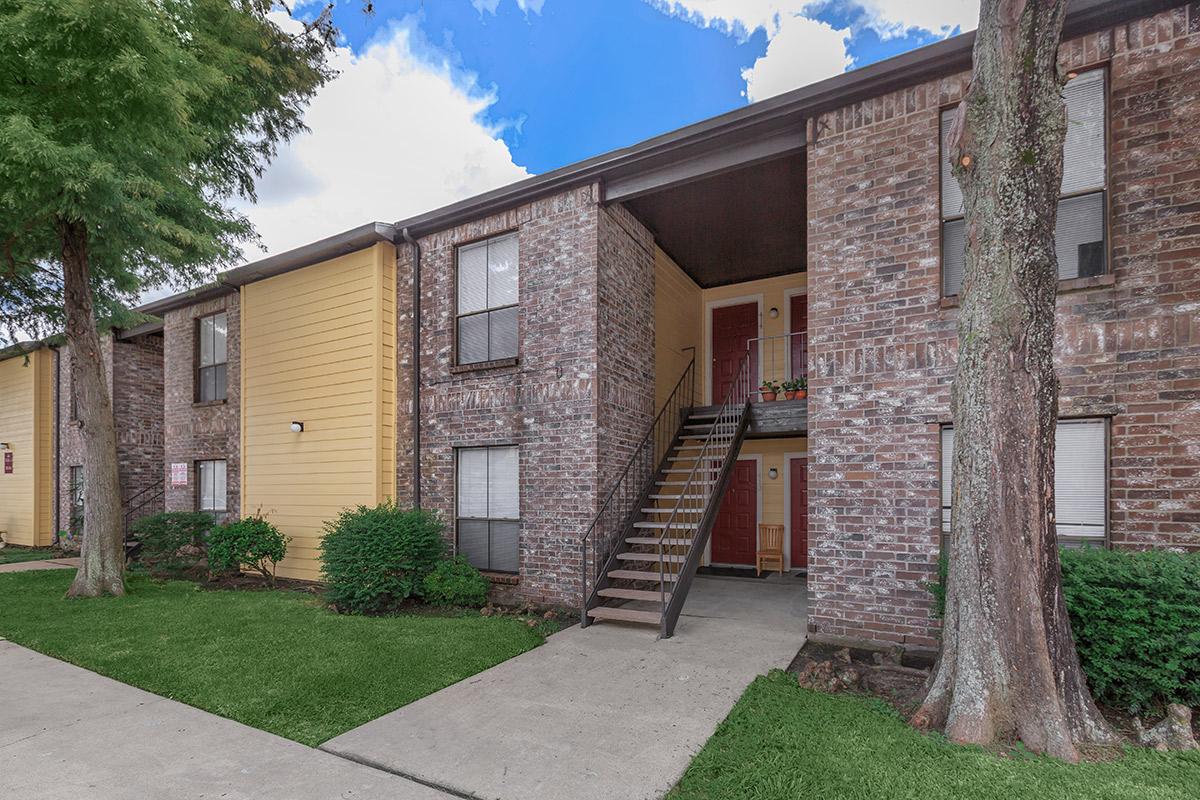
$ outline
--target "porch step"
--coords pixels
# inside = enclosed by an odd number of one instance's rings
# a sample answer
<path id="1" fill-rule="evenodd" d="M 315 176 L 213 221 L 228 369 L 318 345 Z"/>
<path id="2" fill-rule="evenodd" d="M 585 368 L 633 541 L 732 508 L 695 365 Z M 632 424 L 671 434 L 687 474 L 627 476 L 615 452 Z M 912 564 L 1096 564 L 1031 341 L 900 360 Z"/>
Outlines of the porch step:
<path id="1" fill-rule="evenodd" d="M 634 523 L 633 527 L 637 529 L 657 529 L 659 530 L 668 528 L 667 522 L 642 521 Z M 694 527 L 694 523 L 678 521 L 669 524 L 669 527 L 673 529 L 686 529 Z"/>
<path id="2" fill-rule="evenodd" d="M 682 555 L 674 555 L 654 553 L 627 552 L 617 554 L 617 559 L 623 561 L 643 561 L 656 562 L 663 561 L 667 563 L 682 563 L 686 561 L 687 557 Z"/>
<path id="3" fill-rule="evenodd" d="M 647 611 L 641 611 L 617 607 L 603 606 L 598 606 L 588 610 L 588 616 L 594 619 L 604 619 L 656 625 L 660 624 L 662 617 L 661 612 Z"/>
<path id="4" fill-rule="evenodd" d="M 690 546 L 695 539 L 689 538 L 673 538 L 639 537 L 635 536 L 633 537 L 626 537 L 626 542 L 635 545 L 654 545 L 677 546 Z"/>
<path id="5" fill-rule="evenodd" d="M 662 594 L 657 591 L 619 588 L 613 587 L 598 590 L 597 594 L 603 597 L 654 602 L 659 602 L 664 599 Z M 665 600 L 669 603 L 672 592 L 665 592 Z"/>
<path id="6" fill-rule="evenodd" d="M 660 574 L 657 572 L 627 569 L 614 569 L 608 571 L 606 574 L 608 578 L 616 580 L 626 580 L 660 582 Z M 665 581 L 672 582 L 676 580 L 677 576 L 672 573 L 663 573 L 662 577 Z"/>

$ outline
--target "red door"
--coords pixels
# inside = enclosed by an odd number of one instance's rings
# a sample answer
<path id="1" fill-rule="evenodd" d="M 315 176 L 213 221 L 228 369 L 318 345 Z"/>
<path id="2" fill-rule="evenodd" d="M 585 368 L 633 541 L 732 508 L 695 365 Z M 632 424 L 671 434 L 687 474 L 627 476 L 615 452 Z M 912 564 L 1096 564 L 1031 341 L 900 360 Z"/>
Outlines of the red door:
<path id="1" fill-rule="evenodd" d="M 807 569 L 807 471 L 806 458 L 792 458 L 789 463 L 790 481 L 790 531 L 791 567 L 795 569 Z"/>
<path id="2" fill-rule="evenodd" d="M 754 565 L 757 547 L 757 484 L 758 462 L 754 460 L 739 460 L 736 464 L 718 513 L 712 534 L 711 562 L 721 564 Z"/>
<path id="3" fill-rule="evenodd" d="M 712 336 L 712 390 L 711 403 L 716 404 L 722 403 L 730 387 L 736 379 L 738 367 L 747 349 L 747 341 L 758 336 L 758 311 L 757 302 L 712 308 L 711 332 Z M 750 377 L 751 382 L 757 381 L 757 351 L 751 354 Z M 758 386 L 751 386 L 749 390 L 754 391 Z"/>
<path id="4" fill-rule="evenodd" d="M 807 323 L 807 294 L 797 294 L 790 297 L 790 332 L 805 334 L 804 336 L 792 336 L 791 341 L 791 377 L 806 377 L 807 345 L 806 339 Z"/>

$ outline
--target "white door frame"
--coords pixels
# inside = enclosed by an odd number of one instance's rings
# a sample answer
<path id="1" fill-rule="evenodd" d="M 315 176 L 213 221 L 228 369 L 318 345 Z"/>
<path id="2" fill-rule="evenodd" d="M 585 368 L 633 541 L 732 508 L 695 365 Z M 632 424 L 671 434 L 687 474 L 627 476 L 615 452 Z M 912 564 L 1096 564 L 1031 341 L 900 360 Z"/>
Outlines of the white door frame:
<path id="1" fill-rule="evenodd" d="M 788 571 L 792 571 L 791 546 L 791 529 L 792 525 L 791 510 L 791 460 L 795 458 L 803 459 L 807 467 L 807 451 L 801 452 L 787 452 L 783 453 L 784 465 L 784 494 L 785 544 L 784 551 Z"/>
<path id="2" fill-rule="evenodd" d="M 756 551 L 759 543 L 759 531 L 758 526 L 762 518 L 763 508 L 762 475 L 762 454 L 749 454 L 743 455 L 739 454 L 736 461 L 756 461 L 756 504 L 754 528 L 755 543 Z M 740 568 L 745 568 L 751 565 L 722 563 L 714 564 L 711 559 L 712 536 L 710 531 L 710 535 L 706 545 L 702 560 L 702 564 L 706 566 L 724 566 Z"/>
<path id="3" fill-rule="evenodd" d="M 751 387 L 751 391 L 757 390 L 762 374 L 763 351 L 761 338 L 763 334 L 763 294 L 757 294 L 717 300 L 712 300 L 705 303 L 704 324 L 704 341 L 706 346 L 704 376 L 704 395 L 705 405 L 711 405 L 721 400 L 712 398 L 712 384 L 713 370 L 712 311 L 717 308 L 754 303 L 757 308 L 757 332 L 759 352 L 757 362 L 758 374 L 755 378 L 755 385 Z"/>
<path id="4" fill-rule="evenodd" d="M 791 333 L 792 323 L 791 316 L 792 297 L 799 295 L 807 295 L 807 287 L 795 287 L 784 291 L 784 334 Z M 789 346 L 787 361 L 787 375 L 789 379 L 796 377 L 791 374 L 792 366 L 791 352 Z"/>

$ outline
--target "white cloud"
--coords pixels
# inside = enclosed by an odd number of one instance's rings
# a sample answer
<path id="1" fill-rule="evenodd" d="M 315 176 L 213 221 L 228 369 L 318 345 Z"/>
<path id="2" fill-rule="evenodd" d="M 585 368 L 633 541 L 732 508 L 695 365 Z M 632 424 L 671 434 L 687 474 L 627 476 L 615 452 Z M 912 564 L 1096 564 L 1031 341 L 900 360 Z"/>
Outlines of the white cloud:
<path id="1" fill-rule="evenodd" d="M 481 15 L 485 12 L 495 15 L 502 0 L 471 0 L 472 4 Z M 545 0 L 516 0 L 516 4 L 518 8 L 527 14 L 531 12 L 536 14 L 540 14 L 544 5 Z"/>
<path id="2" fill-rule="evenodd" d="M 514 162 L 499 128 L 483 119 L 496 94 L 481 90 L 472 75 L 456 71 L 447 59 L 439 60 L 411 22 L 390 25 L 359 54 L 338 47 L 332 64 L 341 73 L 317 94 L 304 116 L 310 130 L 283 147 L 258 184 L 258 203 L 241 207 L 255 225 L 269 253 L 277 253 L 373 220 L 390 222 L 527 177 L 529 173 Z M 247 252 L 247 260 L 255 260 L 260 254 Z"/>
<path id="3" fill-rule="evenodd" d="M 846 42 L 850 35 L 849 29 L 838 30 L 823 22 L 797 15 L 789 15 L 781 18 L 778 31 L 770 38 L 766 52 L 741 74 L 746 83 L 746 96 L 752 103 L 841 73 L 853 65 L 846 49 Z"/>
<path id="4" fill-rule="evenodd" d="M 721 29 L 744 40 L 757 29 L 762 28 L 770 38 L 778 31 L 780 18 L 798 14 L 807 3 L 803 0 L 645 0 L 664 13 L 685 19 L 701 27 L 712 27 Z"/>
<path id="5" fill-rule="evenodd" d="M 979 0 L 856 0 L 856 4 L 863 7 L 868 17 L 868 24 L 884 38 L 903 36 L 908 30 L 916 28 L 944 36 L 950 35 L 957 26 L 963 32 L 976 29 L 979 17 Z"/>

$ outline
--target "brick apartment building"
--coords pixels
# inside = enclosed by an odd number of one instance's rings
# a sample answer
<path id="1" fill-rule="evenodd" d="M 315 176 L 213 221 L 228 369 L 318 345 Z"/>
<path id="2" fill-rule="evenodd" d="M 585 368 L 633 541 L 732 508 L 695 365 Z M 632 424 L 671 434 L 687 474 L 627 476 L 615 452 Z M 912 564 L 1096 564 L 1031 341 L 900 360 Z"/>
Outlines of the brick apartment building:
<path id="1" fill-rule="evenodd" d="M 949 504 L 950 385 L 956 352 L 957 290 L 962 265 L 961 198 L 941 156 L 947 121 L 968 83 L 973 35 L 968 33 L 396 224 L 373 223 L 231 271 L 217 284 L 142 308 L 162 318 L 166 508 L 201 508 L 230 516 L 262 511 L 294 539 L 281 574 L 317 579 L 321 526 L 343 507 L 392 498 L 438 511 L 455 546 L 514 598 L 587 607 L 585 618 L 651 623 L 670 635 L 696 569 L 754 567 L 760 536 L 782 536 L 784 569 L 808 572 L 810 635 L 932 648 L 937 634 L 929 593 Z M 1062 384 L 1057 521 L 1064 546 L 1200 547 L 1200 4 L 1077 0 L 1070 5 L 1061 56 L 1070 122 L 1057 236 L 1060 266 L 1058 359 Z M 808 398 L 768 401 L 760 384 L 806 378 Z"/>

